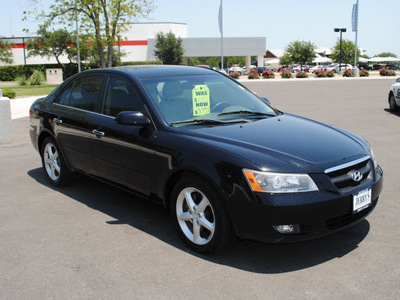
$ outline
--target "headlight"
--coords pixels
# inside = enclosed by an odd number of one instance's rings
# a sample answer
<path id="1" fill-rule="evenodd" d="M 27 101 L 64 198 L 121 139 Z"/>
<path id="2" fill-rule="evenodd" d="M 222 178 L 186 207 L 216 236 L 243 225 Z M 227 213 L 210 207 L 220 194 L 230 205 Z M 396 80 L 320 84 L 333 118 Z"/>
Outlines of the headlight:
<path id="1" fill-rule="evenodd" d="M 243 172 L 249 184 L 253 191 L 257 191 L 269 193 L 292 193 L 305 192 L 316 191 L 319 189 L 309 175 L 305 174 L 295 174 L 281 173 L 263 172 L 244 169 L 243 168 Z"/>
<path id="2" fill-rule="evenodd" d="M 373 162 L 375 169 L 378 167 L 378 163 L 375 156 L 374 151 L 373 152 L 372 147 L 370 151 L 371 157 L 371 158 Z"/>

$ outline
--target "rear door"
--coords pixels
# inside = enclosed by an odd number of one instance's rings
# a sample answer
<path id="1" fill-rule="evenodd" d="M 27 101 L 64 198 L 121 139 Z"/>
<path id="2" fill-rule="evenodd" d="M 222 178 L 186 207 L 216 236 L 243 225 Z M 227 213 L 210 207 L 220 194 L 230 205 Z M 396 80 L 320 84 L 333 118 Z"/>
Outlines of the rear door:
<path id="1" fill-rule="evenodd" d="M 54 132 L 56 136 L 57 142 L 61 149 L 70 168 L 76 169 L 92 174 L 94 170 L 92 158 L 92 153 L 91 136 L 97 114 L 96 110 L 99 104 L 104 75 L 93 75 L 80 76 L 65 88 L 57 97 L 53 106 L 53 110 L 51 120 Z"/>

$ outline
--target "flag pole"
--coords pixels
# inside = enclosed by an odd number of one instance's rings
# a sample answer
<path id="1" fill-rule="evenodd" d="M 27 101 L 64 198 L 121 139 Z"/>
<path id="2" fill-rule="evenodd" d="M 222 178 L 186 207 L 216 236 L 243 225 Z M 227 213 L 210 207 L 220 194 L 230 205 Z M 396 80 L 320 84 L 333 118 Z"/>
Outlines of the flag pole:
<path id="1" fill-rule="evenodd" d="M 219 24 L 221 36 L 221 70 L 225 69 L 224 68 L 224 64 L 223 59 L 224 59 L 223 54 L 224 43 L 223 42 L 223 0 L 221 0 L 220 4 L 219 15 Z"/>
<path id="2" fill-rule="evenodd" d="M 358 39 L 358 18 L 359 4 L 359 0 L 357 0 L 355 11 L 355 46 L 354 65 L 353 72 L 355 77 L 358 77 L 359 75 L 359 70 L 357 66 L 358 47 L 357 45 Z"/>

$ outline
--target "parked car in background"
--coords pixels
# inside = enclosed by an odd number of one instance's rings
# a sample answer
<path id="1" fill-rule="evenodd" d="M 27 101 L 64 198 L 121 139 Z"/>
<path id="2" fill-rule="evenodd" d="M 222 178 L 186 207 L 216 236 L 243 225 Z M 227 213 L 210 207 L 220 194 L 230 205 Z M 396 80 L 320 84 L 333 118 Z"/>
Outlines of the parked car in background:
<path id="1" fill-rule="evenodd" d="M 328 68 L 332 68 L 335 64 L 331 63 L 333 64 L 324 65 L 321 69 L 323 71 L 327 71 Z"/>
<path id="2" fill-rule="evenodd" d="M 374 64 L 372 68 L 374 69 L 372 70 L 379 70 L 385 67 L 384 65 L 380 64 Z"/>
<path id="3" fill-rule="evenodd" d="M 212 68 L 208 65 L 196 65 L 196 67 L 207 68 L 205 69 L 210 69 Z"/>
<path id="4" fill-rule="evenodd" d="M 301 69 L 300 65 L 294 65 L 290 67 L 290 71 L 294 73 L 300 71 Z"/>
<path id="5" fill-rule="evenodd" d="M 261 75 L 264 71 L 269 70 L 269 68 L 267 67 L 256 67 L 251 69 L 257 71 L 257 73 Z"/>
<path id="6" fill-rule="evenodd" d="M 386 68 L 390 70 L 399 70 L 400 69 L 398 65 L 386 65 Z"/>
<path id="7" fill-rule="evenodd" d="M 222 69 L 221 69 L 218 67 L 212 67 L 213 70 L 226 74 L 226 71 Z"/>
<path id="8" fill-rule="evenodd" d="M 331 66 L 326 68 L 326 71 L 333 71 L 334 73 L 338 73 L 343 72 L 348 69 L 352 69 L 353 67 L 352 65 L 348 64 L 341 64 L 339 67 L 339 64 L 334 64 Z"/>
<path id="9" fill-rule="evenodd" d="M 360 69 L 364 69 L 369 71 L 373 70 L 373 65 L 360 65 L 359 67 Z"/>
<path id="10" fill-rule="evenodd" d="M 74 75 L 62 83 L 49 95 L 34 102 L 30 109 L 29 131 L 33 146 L 39 152 L 45 176 L 49 183 L 57 187 L 67 183 L 73 172 L 85 174 L 163 204 L 171 214 L 178 235 L 189 248 L 202 253 L 218 250 L 227 245 L 234 233 L 240 238 L 269 242 L 292 242 L 319 238 L 346 228 L 364 219 L 376 206 L 382 189 L 383 173 L 376 160 L 370 145 L 358 135 L 337 127 L 279 111 L 270 105 L 268 100 L 260 97 L 230 77 L 210 69 L 182 66 L 160 66 L 152 65 L 90 70 Z"/>
<path id="11" fill-rule="evenodd" d="M 396 112 L 399 111 L 400 105 L 400 78 L 397 78 L 396 83 L 391 86 L 388 96 L 388 99 L 389 107 L 392 112 Z"/>
<path id="12" fill-rule="evenodd" d="M 230 68 L 229 69 L 229 73 L 237 72 L 240 73 L 241 76 L 243 72 L 243 68 L 239 67 L 232 67 Z"/>
<path id="13" fill-rule="evenodd" d="M 281 66 L 277 68 L 276 71 L 277 72 L 281 72 L 285 70 L 291 68 L 288 66 Z"/>
<path id="14" fill-rule="evenodd" d="M 311 73 L 315 73 L 316 70 L 320 70 L 324 68 L 324 66 L 322 65 L 317 65 L 319 66 L 314 66 L 309 69 L 310 74 Z"/>

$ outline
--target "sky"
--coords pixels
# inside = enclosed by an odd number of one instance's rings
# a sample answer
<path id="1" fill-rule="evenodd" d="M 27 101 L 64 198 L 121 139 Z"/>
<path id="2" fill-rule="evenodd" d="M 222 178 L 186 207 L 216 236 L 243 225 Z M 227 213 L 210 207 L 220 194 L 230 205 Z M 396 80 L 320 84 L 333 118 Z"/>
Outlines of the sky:
<path id="1" fill-rule="evenodd" d="M 343 34 L 343 38 L 355 42 L 355 34 L 352 30 L 352 7 L 358 0 L 252 0 L 248 1 L 238 0 L 223 0 L 223 15 L 224 37 L 266 37 L 266 49 L 285 49 L 290 42 L 297 41 L 309 41 L 319 47 L 333 48 L 339 37 L 339 33 L 334 32 L 334 28 L 347 28 L 347 32 Z M 366 51 L 367 55 L 371 57 L 382 52 L 391 52 L 400 57 L 400 22 L 397 16 L 400 9 L 400 0 L 359 0 L 359 15 L 358 46 Z M 188 37 L 220 37 L 218 22 L 218 11 L 221 0 L 153 0 L 156 7 L 147 19 L 139 19 L 138 22 L 166 22 L 187 23 Z M 34 33 L 38 23 L 22 21 L 24 10 L 28 10 L 33 8 L 31 0 L 0 0 L 0 36 L 13 36 L 17 37 L 26 36 L 22 28 L 28 28 Z M 39 0 L 42 7 L 47 7 L 52 0 Z"/>

